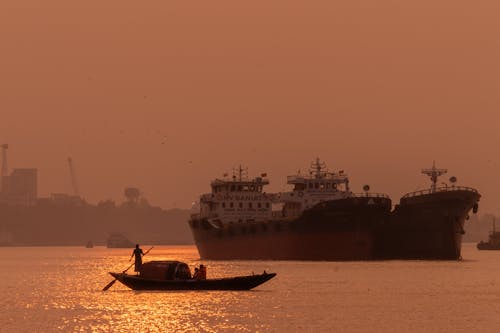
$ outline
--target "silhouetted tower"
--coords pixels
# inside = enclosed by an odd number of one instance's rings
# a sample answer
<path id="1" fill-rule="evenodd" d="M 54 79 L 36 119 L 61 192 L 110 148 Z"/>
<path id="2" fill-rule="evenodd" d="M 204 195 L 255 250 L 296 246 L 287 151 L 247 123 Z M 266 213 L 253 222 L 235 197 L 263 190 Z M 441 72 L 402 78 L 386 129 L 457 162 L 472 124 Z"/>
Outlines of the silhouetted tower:
<path id="1" fill-rule="evenodd" d="M 77 183 L 76 175 L 72 159 L 71 157 L 68 157 L 68 162 L 70 173 L 71 181 L 74 195 L 76 196 L 80 196 L 79 191 Z"/>
<path id="2" fill-rule="evenodd" d="M 136 205 L 138 202 L 140 195 L 140 190 L 137 188 L 133 187 L 129 187 L 124 190 L 124 194 L 129 204 Z"/>
<path id="3" fill-rule="evenodd" d="M 2 191 L 3 181 L 4 177 L 7 177 L 8 175 L 7 153 L 8 148 L 8 144 L 3 144 L 2 146 L 1 144 L 2 152 L 2 166 L 0 176 L 0 192 Z"/>
<path id="4" fill-rule="evenodd" d="M 436 190 L 436 186 L 439 175 L 440 176 L 446 173 L 447 173 L 447 169 L 440 169 L 436 168 L 435 163 L 433 160 L 433 164 L 432 168 L 424 169 L 422 169 L 422 173 L 428 175 L 431 179 L 432 183 L 431 188 L 431 192 L 435 192 Z"/>

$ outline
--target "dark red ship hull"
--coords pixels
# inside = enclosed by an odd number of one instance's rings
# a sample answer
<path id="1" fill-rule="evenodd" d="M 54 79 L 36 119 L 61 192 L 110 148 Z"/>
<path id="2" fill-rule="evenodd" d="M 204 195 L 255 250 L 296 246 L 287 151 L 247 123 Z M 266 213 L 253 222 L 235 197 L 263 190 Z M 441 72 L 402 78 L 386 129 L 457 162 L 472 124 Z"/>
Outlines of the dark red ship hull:
<path id="1" fill-rule="evenodd" d="M 462 237 L 464 233 L 464 224 L 471 210 L 476 210 L 480 196 L 478 192 L 472 189 L 464 188 L 448 188 L 437 192 L 419 193 L 401 199 L 400 204 L 396 206 L 389 219 L 377 229 L 375 234 L 374 255 L 375 259 L 418 259 L 455 260 L 461 258 L 461 251 Z"/>
<path id="2" fill-rule="evenodd" d="M 478 191 L 468 188 L 451 187 L 433 192 L 419 192 L 403 198 L 391 213 L 391 201 L 387 198 L 352 198 L 325 202 L 305 211 L 299 218 L 270 221 L 263 223 L 242 223 L 225 226 L 214 226 L 207 220 L 191 219 L 190 225 L 197 246 L 202 259 L 228 260 L 234 259 L 289 260 L 329 260 L 333 261 L 352 260 L 420 259 L 425 260 L 455 260 L 461 258 L 461 248 L 464 225 L 470 211 L 475 211 L 480 197 Z"/>
<path id="3" fill-rule="evenodd" d="M 248 260 L 372 260 L 374 252 L 374 228 L 385 220 L 391 209 L 391 200 L 385 197 L 357 197 L 326 202 L 321 203 L 303 213 L 300 217 L 293 219 L 284 218 L 260 223 L 237 223 L 227 226 L 216 226 L 203 219 L 191 219 L 190 225 L 197 246 L 202 259 L 223 260 L 241 259 Z"/>

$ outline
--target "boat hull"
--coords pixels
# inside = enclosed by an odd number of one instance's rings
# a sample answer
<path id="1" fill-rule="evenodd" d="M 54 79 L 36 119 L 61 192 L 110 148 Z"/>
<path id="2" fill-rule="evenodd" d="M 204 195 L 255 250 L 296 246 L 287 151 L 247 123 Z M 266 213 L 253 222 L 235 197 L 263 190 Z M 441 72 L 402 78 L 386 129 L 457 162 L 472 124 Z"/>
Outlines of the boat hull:
<path id="1" fill-rule="evenodd" d="M 202 259 L 218 260 L 329 260 L 333 261 L 354 260 L 373 260 L 373 230 L 388 217 L 392 202 L 386 197 L 357 197 L 320 203 L 314 207 L 306 211 L 299 218 L 286 218 L 258 223 L 240 223 L 227 226 L 216 226 L 205 220 L 191 219 L 190 225 L 198 250 Z"/>
<path id="2" fill-rule="evenodd" d="M 376 232 L 375 236 L 374 255 L 375 259 L 415 259 L 438 260 L 455 260 L 461 258 L 462 237 L 464 233 L 464 224 L 469 212 L 477 203 L 480 197 L 477 191 L 467 190 L 450 190 L 446 191 L 425 194 L 407 198 L 402 198 L 400 204 L 396 206 L 389 219 Z"/>
<path id="3" fill-rule="evenodd" d="M 492 244 L 485 242 L 481 242 L 477 244 L 477 249 L 480 250 L 500 250 L 500 244 Z"/>
<path id="4" fill-rule="evenodd" d="M 191 219 L 190 225 L 201 259 L 222 260 L 240 259 L 245 260 L 319 260 L 336 261 L 404 259 L 439 260 L 456 260 L 461 258 L 462 237 L 465 232 L 464 225 L 469 213 L 478 203 L 480 196 L 476 190 L 464 188 L 451 188 L 445 190 L 402 198 L 399 205 L 391 212 L 391 201 L 387 198 L 351 198 L 322 203 L 304 212 L 299 218 L 269 221 L 261 223 L 239 223 L 227 226 L 216 226 L 206 220 Z"/>
<path id="5" fill-rule="evenodd" d="M 162 280 L 146 279 L 139 276 L 135 276 L 122 273 L 115 273 L 109 272 L 112 276 L 126 286 L 134 290 L 250 290 L 266 282 L 276 276 L 276 273 L 265 273 L 257 275 L 244 276 L 218 279 L 196 280 Z"/>

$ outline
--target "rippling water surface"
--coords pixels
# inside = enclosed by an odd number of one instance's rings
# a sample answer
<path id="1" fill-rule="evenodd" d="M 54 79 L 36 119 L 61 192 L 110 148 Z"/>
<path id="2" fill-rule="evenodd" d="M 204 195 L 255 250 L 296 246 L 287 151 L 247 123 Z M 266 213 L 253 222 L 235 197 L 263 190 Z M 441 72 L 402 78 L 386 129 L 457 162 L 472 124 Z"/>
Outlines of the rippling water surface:
<path id="1" fill-rule="evenodd" d="M 251 332 L 298 331 L 315 332 L 324 331 L 365 332 L 374 330 L 392 332 L 412 331 L 417 332 L 498 332 L 500 328 L 500 251 L 477 251 L 473 244 L 464 244 L 463 261 L 431 261 L 325 262 L 243 261 L 207 261 L 209 278 L 272 271 L 278 273 L 277 277 L 252 291 L 238 292 L 203 291 L 199 292 L 133 292 L 117 282 L 106 293 L 101 290 L 112 278 L 106 272 L 124 270 L 129 264 L 130 250 L 97 247 L 92 249 L 69 247 L 35 248 L 0 248 L 0 332 L 194 332 L 247 331 Z M 200 263 L 195 247 L 176 247 L 155 247 L 148 256 L 148 260 L 177 259 L 187 262 L 193 267 Z"/>

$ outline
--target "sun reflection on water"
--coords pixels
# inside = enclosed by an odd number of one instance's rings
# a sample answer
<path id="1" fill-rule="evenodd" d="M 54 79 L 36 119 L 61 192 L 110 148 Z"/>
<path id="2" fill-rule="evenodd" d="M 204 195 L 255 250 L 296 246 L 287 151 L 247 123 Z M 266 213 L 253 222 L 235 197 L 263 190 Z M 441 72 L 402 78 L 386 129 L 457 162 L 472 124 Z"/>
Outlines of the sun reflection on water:
<path id="1" fill-rule="evenodd" d="M 259 273 L 264 270 L 279 273 L 276 278 L 252 291 L 237 292 L 225 291 L 197 291 L 138 292 L 116 283 L 105 293 L 101 289 L 113 279 L 107 271 L 121 271 L 129 265 L 130 250 L 98 248 L 93 249 L 75 248 L 32 248 L 0 249 L 0 282 L 0 293 L 0 332 L 156 332 L 268 332 L 369 331 L 375 327 L 387 332 L 416 331 L 440 332 L 461 330 L 489 332 L 491 327 L 500 327 L 500 318 L 496 315 L 500 310 L 500 270 L 495 253 L 479 253 L 472 247 L 464 247 L 464 257 L 473 258 L 469 261 L 453 262 L 385 261 L 381 262 L 302 262 L 242 261 L 206 262 L 209 277 L 217 277 Z M 200 264 L 195 247 L 166 247 L 153 249 L 147 260 L 177 259 L 188 263 L 191 268 Z"/>

